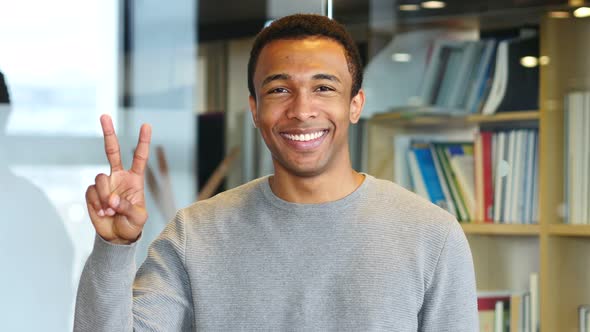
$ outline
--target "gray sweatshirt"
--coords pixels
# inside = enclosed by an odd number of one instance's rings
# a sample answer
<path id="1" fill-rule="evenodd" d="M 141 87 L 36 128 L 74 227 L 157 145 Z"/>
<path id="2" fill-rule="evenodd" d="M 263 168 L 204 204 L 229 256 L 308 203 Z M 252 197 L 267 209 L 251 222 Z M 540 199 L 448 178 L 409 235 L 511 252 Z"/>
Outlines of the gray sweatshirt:
<path id="1" fill-rule="evenodd" d="M 79 284 L 75 316 L 75 331 L 188 331 L 192 330 L 221 331 L 478 331 L 476 290 L 472 258 L 464 233 L 454 217 L 436 206 L 395 184 L 366 175 L 366 179 L 358 189 L 343 199 L 323 204 L 298 204 L 286 202 L 273 194 L 266 178 L 259 179 L 182 209 L 150 247 L 147 259 L 136 273 L 134 263 L 135 245 L 113 245 L 96 236 L 94 249 L 87 261 Z"/>

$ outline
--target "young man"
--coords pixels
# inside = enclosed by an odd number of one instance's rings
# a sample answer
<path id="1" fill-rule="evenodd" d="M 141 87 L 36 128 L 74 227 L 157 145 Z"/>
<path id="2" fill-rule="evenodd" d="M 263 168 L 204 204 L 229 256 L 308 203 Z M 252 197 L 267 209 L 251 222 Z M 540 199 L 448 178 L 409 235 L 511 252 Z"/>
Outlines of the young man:
<path id="1" fill-rule="evenodd" d="M 77 302 L 75 329 L 93 331 L 136 330 L 201 330 L 224 331 L 244 330 L 433 331 L 478 331 L 473 260 L 462 229 L 451 215 L 397 185 L 354 171 L 351 166 L 347 137 L 349 125 L 358 121 L 364 102 L 360 59 L 352 40 L 341 25 L 325 17 L 313 15 L 294 15 L 276 21 L 258 35 L 251 53 L 248 78 L 252 117 L 273 156 L 275 173 L 182 209 L 151 246 L 148 257 L 135 276 L 134 247 L 147 218 L 143 190 L 143 173 L 149 151 L 150 127 L 142 126 L 132 168 L 126 172 L 121 165 L 118 143 L 110 120 L 106 115 L 101 119 L 105 138 L 105 148 L 111 167 L 111 175 L 100 174 L 87 193 L 88 210 L 97 233 L 94 250 L 88 260 L 81 278 Z"/>

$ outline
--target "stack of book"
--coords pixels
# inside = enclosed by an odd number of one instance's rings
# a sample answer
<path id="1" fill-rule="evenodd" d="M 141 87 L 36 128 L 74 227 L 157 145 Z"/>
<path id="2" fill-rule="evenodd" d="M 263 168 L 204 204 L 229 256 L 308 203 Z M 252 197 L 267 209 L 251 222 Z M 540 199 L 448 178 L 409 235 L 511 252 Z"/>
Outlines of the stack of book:
<path id="1" fill-rule="evenodd" d="M 518 111 L 538 109 L 539 73 L 538 67 L 539 57 L 539 41 L 537 36 L 530 36 L 505 39 L 495 38 L 473 41 L 439 40 L 435 43 L 432 55 L 426 69 L 420 93 L 420 106 L 432 106 L 439 111 L 455 113 L 474 113 L 491 114 L 504 111 Z"/>
<path id="2" fill-rule="evenodd" d="M 480 332 L 536 332 L 538 328 L 539 316 L 538 276 L 535 272 L 530 275 L 530 282 L 529 289 L 516 291 L 511 290 L 489 291 L 478 291 L 478 312 L 479 316 Z"/>
<path id="3" fill-rule="evenodd" d="M 436 140 L 409 139 L 407 149 L 407 165 L 398 162 L 393 179 L 453 214 L 462 222 L 511 223 L 524 224 L 537 223 L 538 185 L 538 131 L 533 129 L 516 129 L 504 131 L 481 131 L 476 136 L 475 142 L 452 142 Z M 400 149 L 399 141 L 393 143 Z M 402 178 L 407 174 L 408 180 Z"/>
<path id="4" fill-rule="evenodd" d="M 517 331 L 530 331 L 530 293 L 527 291 L 514 292 L 510 291 L 489 291 L 485 292 L 478 292 L 478 307 L 480 326 L 480 332 L 486 332 Z"/>
<path id="5" fill-rule="evenodd" d="M 565 163 L 564 167 L 565 173 L 564 188 L 566 208 L 565 222 L 571 224 L 590 224 L 590 188 L 590 92 L 571 92 L 566 98 L 564 126 L 565 138 Z"/>

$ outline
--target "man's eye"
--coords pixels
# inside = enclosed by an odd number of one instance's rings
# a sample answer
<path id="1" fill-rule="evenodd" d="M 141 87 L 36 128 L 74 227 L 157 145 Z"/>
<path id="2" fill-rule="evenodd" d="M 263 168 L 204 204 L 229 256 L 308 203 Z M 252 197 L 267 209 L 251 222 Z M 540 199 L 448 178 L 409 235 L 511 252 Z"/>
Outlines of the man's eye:
<path id="1" fill-rule="evenodd" d="M 267 93 L 271 94 L 284 93 L 288 92 L 288 90 L 284 88 L 276 88 L 272 89 Z"/>
<path id="2" fill-rule="evenodd" d="M 325 92 L 334 91 L 334 89 L 328 86 L 321 86 L 317 88 L 317 91 L 321 92 Z"/>

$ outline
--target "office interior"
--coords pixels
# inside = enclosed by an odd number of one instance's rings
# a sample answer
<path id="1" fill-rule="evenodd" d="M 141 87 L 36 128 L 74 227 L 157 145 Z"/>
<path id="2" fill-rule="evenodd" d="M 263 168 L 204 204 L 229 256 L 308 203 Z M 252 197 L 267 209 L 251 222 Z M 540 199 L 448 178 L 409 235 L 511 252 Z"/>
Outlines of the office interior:
<path id="1" fill-rule="evenodd" d="M 75 297 L 81 271 L 94 243 L 95 233 L 87 213 L 85 192 L 98 173 L 109 173 L 99 118 L 102 113 L 111 115 L 120 141 L 123 163 L 129 168 L 141 124 L 150 123 L 153 129 L 146 193 L 149 219 L 139 244 L 136 259 L 138 267 L 147 255 L 147 248 L 179 208 L 272 172 L 272 160 L 250 119 L 246 73 L 250 48 L 257 32 L 274 19 L 294 13 L 313 13 L 332 17 L 346 26 L 359 48 L 365 69 L 365 86 L 368 98 L 361 124 L 351 127 L 350 146 L 354 169 L 394 181 L 392 159 L 375 159 L 375 151 L 382 155 L 392 154 L 392 128 L 386 115 L 394 108 L 387 99 L 409 78 L 414 82 L 422 78 L 395 71 L 399 64 L 412 60 L 411 52 L 425 43 L 410 38 L 406 44 L 408 52 L 394 48 L 394 38 L 422 31 L 459 31 L 473 39 L 494 31 L 528 31 L 542 36 L 545 20 L 576 20 L 585 26 L 577 32 L 590 38 L 586 15 L 590 17 L 590 3 L 577 0 L 447 0 L 443 1 L 393 0 L 200 0 L 181 0 L 170 2 L 126 0 L 18 0 L 0 0 L 0 65 L 11 101 L 0 105 L 0 221 L 0 261 L 5 262 L 0 277 L 0 330 L 57 331 L 72 330 Z M 541 324 L 543 331 L 577 330 L 577 305 L 590 304 L 590 227 L 565 228 L 567 211 L 565 176 L 548 173 L 564 173 L 562 160 L 566 158 L 564 115 L 541 114 L 552 99 L 544 103 L 543 76 L 541 72 L 539 104 L 536 114 L 527 113 L 524 120 L 500 125 L 537 129 L 542 144 L 560 144 L 540 155 L 539 193 L 539 220 L 528 225 L 509 228 L 464 226 L 476 258 L 476 271 L 493 276 L 478 276 L 478 283 L 490 289 L 528 289 L 532 273 L 540 274 L 541 316 L 550 317 Z M 563 79 L 563 84 L 576 90 L 590 90 L 590 65 Z M 434 126 L 423 129 L 472 133 L 482 122 L 446 125 L 446 120 L 437 119 Z M 541 68 L 543 44 L 534 64 Z M 578 45 L 580 54 L 588 54 L 588 45 Z M 555 129 L 555 120 L 563 127 Z"/>

